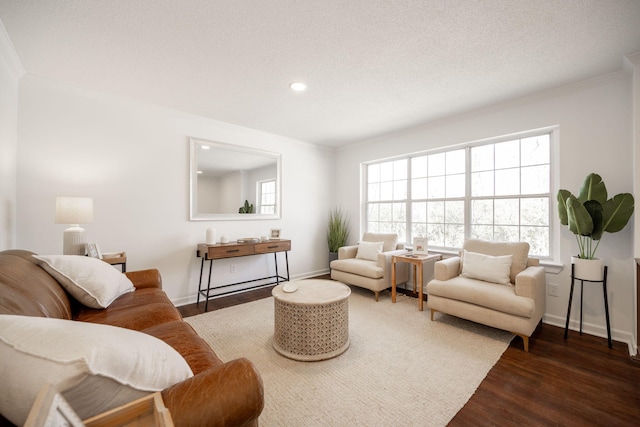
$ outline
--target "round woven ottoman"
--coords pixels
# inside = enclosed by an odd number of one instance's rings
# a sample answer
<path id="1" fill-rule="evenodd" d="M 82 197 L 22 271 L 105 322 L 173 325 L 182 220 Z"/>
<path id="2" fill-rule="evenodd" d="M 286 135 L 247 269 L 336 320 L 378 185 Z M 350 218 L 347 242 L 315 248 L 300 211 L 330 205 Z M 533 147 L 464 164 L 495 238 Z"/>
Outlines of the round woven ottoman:
<path id="1" fill-rule="evenodd" d="M 273 344 L 274 349 L 284 356 L 298 361 L 317 361 L 332 358 L 341 354 L 349 347 L 348 298 L 351 292 L 350 288 L 342 283 L 330 280 L 309 279 L 289 282 L 276 286 L 272 291 L 274 299 L 275 327 Z"/>

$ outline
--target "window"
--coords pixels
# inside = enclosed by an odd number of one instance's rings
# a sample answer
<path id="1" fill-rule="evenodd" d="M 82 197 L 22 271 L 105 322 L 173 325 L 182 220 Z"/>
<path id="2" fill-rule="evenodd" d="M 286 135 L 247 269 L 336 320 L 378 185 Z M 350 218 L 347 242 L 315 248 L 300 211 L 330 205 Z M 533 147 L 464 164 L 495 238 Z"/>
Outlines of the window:
<path id="1" fill-rule="evenodd" d="M 260 181 L 258 183 L 258 194 L 259 206 L 258 213 L 263 214 L 276 214 L 276 179 Z"/>
<path id="2" fill-rule="evenodd" d="M 406 160 L 398 160 L 368 166 L 368 190 L 369 200 L 367 212 L 368 223 L 367 230 L 378 233 L 387 233 L 398 232 L 400 241 L 404 241 L 406 237 L 406 225 L 407 177 L 408 169 Z"/>
<path id="3" fill-rule="evenodd" d="M 378 162 L 364 165 L 366 188 L 365 200 L 366 230 L 373 232 L 398 232 L 400 241 L 411 242 L 414 237 L 427 237 L 430 248 L 445 250 L 455 250 L 461 248 L 466 238 L 505 241 L 527 241 L 531 244 L 530 254 L 541 257 L 550 257 L 551 130 L 515 138 L 494 140 L 468 144 L 444 151 L 436 151 L 411 155 L 404 158 Z"/>

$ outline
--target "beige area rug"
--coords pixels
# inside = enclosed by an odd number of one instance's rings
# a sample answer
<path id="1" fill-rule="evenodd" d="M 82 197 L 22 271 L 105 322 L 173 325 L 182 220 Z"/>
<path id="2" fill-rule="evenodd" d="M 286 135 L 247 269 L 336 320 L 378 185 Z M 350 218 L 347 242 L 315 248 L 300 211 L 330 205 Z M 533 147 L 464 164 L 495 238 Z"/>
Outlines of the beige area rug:
<path id="1" fill-rule="evenodd" d="M 352 292 L 349 300 L 350 346 L 345 353 L 333 359 L 317 362 L 300 362 L 285 358 L 274 350 L 271 343 L 274 327 L 274 303 L 272 297 L 195 316 L 186 319 L 211 346 L 224 362 L 244 356 L 255 364 L 263 379 L 265 392 L 265 407 L 260 419 L 260 426 L 445 426 L 470 398 L 488 372 L 506 349 L 513 335 L 509 333 L 441 314 L 431 323 L 428 309 L 420 313 L 416 299 L 398 294 L 397 304 L 392 304 L 389 292 L 382 293 L 379 302 L 375 302 L 374 293 L 351 286 Z"/>

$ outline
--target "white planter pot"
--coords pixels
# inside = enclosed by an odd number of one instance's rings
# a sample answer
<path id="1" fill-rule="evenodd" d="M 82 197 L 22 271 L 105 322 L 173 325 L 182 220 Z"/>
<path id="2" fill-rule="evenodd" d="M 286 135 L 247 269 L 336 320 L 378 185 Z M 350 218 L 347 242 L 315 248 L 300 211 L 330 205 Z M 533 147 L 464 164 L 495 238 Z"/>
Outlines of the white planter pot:
<path id="1" fill-rule="evenodd" d="M 595 281 L 599 281 L 603 280 L 604 274 L 604 263 L 602 259 L 596 258 L 591 260 L 587 259 L 582 259 L 576 256 L 572 256 L 571 260 L 574 267 L 574 277 L 578 279 Z"/>

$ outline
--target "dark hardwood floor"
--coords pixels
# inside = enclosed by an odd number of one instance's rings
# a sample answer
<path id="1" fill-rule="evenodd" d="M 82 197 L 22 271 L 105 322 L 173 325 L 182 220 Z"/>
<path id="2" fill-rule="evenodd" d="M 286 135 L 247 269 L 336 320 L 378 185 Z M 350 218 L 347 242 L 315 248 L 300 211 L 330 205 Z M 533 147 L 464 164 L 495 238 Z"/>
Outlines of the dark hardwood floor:
<path id="1" fill-rule="evenodd" d="M 523 352 L 521 339 L 515 338 L 481 384 L 473 396 L 451 422 L 450 426 L 623 426 L 640 426 L 640 364 L 631 360 L 626 343 L 613 342 L 613 349 L 608 348 L 606 339 L 570 331 L 567 342 L 563 340 L 564 329 L 545 324 L 530 341 L 530 352 Z"/>
<path id="2" fill-rule="evenodd" d="M 630 358 L 626 344 L 614 342 L 612 350 L 608 348 L 606 339 L 570 331 L 568 341 L 563 340 L 563 328 L 543 325 L 530 340 L 530 352 L 524 352 L 521 339 L 516 337 L 467 403 L 450 422 L 450 426 L 640 426 L 640 364 Z M 273 285 L 269 287 L 209 301 L 209 311 L 244 303 L 270 296 Z M 194 304 L 178 307 L 184 317 L 204 313 L 204 302 L 198 305 Z"/>

